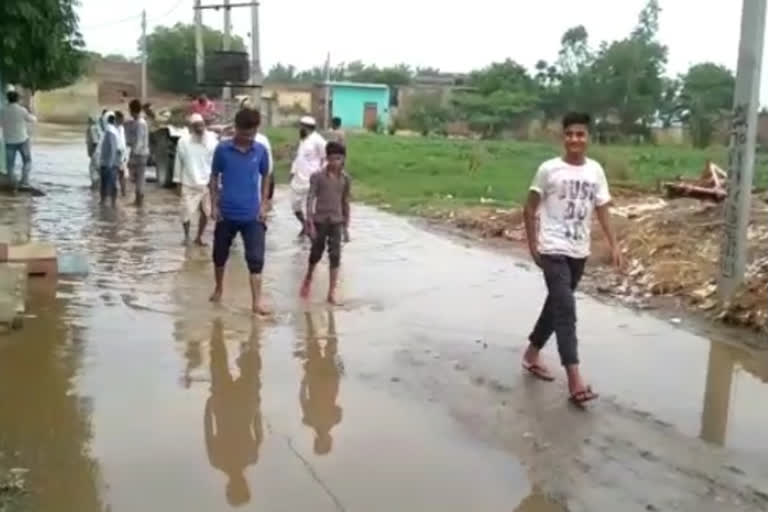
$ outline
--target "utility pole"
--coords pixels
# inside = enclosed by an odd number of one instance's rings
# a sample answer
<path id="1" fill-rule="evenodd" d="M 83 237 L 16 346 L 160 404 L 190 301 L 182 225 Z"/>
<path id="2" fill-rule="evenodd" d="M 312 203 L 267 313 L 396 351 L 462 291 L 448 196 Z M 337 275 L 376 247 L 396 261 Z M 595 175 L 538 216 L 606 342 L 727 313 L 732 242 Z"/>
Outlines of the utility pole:
<path id="1" fill-rule="evenodd" d="M 231 13 L 230 0 L 223 0 L 224 20 L 224 26 L 223 49 L 225 51 L 231 51 Z M 231 88 L 228 86 L 224 86 L 222 93 L 222 99 L 226 101 L 231 99 Z"/>
<path id="2" fill-rule="evenodd" d="M 728 300 L 743 281 L 746 267 L 747 231 L 751 213 L 751 198 L 754 172 L 757 120 L 766 17 L 766 0 L 743 0 L 743 6 L 738 64 L 734 98 L 734 108 L 731 121 L 728 174 L 728 194 L 725 204 L 724 238 L 721 252 L 719 290 L 722 300 Z"/>
<path id="3" fill-rule="evenodd" d="M 324 116 L 324 122 L 323 122 L 325 130 L 330 129 L 330 122 L 332 114 L 331 111 L 331 86 L 330 82 L 331 76 L 331 61 L 330 52 L 328 52 L 325 65 L 324 75 L 325 79 L 324 90 L 325 95 Z"/>
<path id="4" fill-rule="evenodd" d="M 263 76 L 260 59 L 260 45 L 259 22 L 259 6 L 258 1 L 254 1 L 251 6 L 251 19 L 252 23 L 251 36 L 251 82 L 253 86 L 262 86 Z M 260 111 L 261 103 L 261 87 L 253 87 L 251 100 L 253 108 Z"/>
<path id="5" fill-rule="evenodd" d="M 141 96 L 142 102 L 146 102 L 147 98 L 147 35 L 146 31 L 147 29 L 146 10 L 142 10 L 142 16 L 141 27 L 142 31 L 141 44 L 142 48 L 141 65 Z"/>
<path id="6" fill-rule="evenodd" d="M 202 17 L 201 0 L 195 0 L 194 14 L 195 32 L 195 41 L 196 57 L 195 61 L 196 65 L 196 80 L 199 85 L 204 82 L 204 53 L 203 36 Z"/>

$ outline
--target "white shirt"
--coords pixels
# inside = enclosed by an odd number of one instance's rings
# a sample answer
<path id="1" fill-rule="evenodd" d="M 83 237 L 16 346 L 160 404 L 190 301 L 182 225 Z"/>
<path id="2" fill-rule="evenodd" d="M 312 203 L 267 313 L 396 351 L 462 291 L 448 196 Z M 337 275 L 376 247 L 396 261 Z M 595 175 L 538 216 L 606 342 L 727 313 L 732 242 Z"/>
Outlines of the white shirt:
<path id="1" fill-rule="evenodd" d="M 126 141 L 124 126 L 120 124 L 117 128 L 118 133 L 119 149 L 121 152 L 123 165 L 127 165 L 129 158 L 129 150 Z"/>
<path id="2" fill-rule="evenodd" d="M 205 187 L 209 184 L 214 151 L 218 143 L 216 134 L 206 130 L 201 138 L 193 134 L 186 134 L 179 139 L 176 150 L 176 154 L 174 178 L 174 183 L 180 183 L 185 187 L 193 187 L 198 188 Z"/>
<path id="3" fill-rule="evenodd" d="M 28 124 L 37 122 L 36 117 L 29 113 L 27 109 L 17 103 L 13 103 L 0 108 L 0 122 L 2 125 L 4 141 L 7 144 L 19 144 L 29 140 Z"/>
<path id="4" fill-rule="evenodd" d="M 269 174 L 272 174 L 274 169 L 274 163 L 272 151 L 270 141 L 265 135 L 261 133 L 257 133 L 255 137 L 255 142 L 262 144 L 265 148 L 267 152 L 269 160 L 269 168 L 268 170 Z"/>
<path id="5" fill-rule="evenodd" d="M 313 174 L 322 170 L 325 160 L 325 150 L 326 142 L 324 138 L 315 131 L 314 131 L 301 141 L 298 148 L 296 157 L 292 165 L 291 173 L 292 177 L 291 185 L 292 189 L 299 192 L 308 191 L 310 186 L 310 178 Z"/>
<path id="6" fill-rule="evenodd" d="M 582 166 L 570 165 L 561 158 L 555 158 L 542 164 L 537 172 L 530 189 L 540 194 L 538 249 L 541 254 L 560 255 L 576 258 L 587 258 L 590 253 L 592 214 L 596 206 L 602 206 L 612 201 L 604 170 L 598 162 L 588 158 Z"/>

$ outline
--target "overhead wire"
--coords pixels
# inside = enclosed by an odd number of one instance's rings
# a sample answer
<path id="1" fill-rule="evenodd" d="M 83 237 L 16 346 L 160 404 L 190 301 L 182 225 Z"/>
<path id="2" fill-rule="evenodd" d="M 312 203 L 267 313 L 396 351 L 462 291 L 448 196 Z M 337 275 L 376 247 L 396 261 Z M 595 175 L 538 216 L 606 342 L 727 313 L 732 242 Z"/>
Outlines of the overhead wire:
<path id="1" fill-rule="evenodd" d="M 117 19 L 98 24 L 81 27 L 81 30 L 97 30 L 110 27 L 140 19 L 142 15 L 141 11 L 140 13 Z M 179 0 L 167 11 L 162 14 L 158 15 L 147 16 L 147 21 L 156 20 L 162 20 L 177 10 L 186 0 Z"/>

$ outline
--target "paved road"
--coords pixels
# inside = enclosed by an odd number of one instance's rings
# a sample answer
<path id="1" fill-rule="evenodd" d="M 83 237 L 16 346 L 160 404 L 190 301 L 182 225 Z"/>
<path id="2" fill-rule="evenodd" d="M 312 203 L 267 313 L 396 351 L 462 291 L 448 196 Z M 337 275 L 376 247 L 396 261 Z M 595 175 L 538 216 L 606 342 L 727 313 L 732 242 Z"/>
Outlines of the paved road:
<path id="1" fill-rule="evenodd" d="M 223 511 L 237 505 L 257 511 L 576 511 L 713 510 L 755 511 L 768 509 L 768 469 L 766 356 L 703 339 L 655 318 L 580 297 L 580 330 L 587 373 L 604 398 L 586 415 L 567 406 L 563 378 L 554 384 L 534 382 L 519 373 L 520 349 L 545 292 L 537 272 L 512 257 L 428 232 L 407 220 L 361 205 L 354 208 L 353 242 L 345 248 L 342 289 L 345 307 L 325 308 L 326 270 L 319 272 L 310 305 L 297 300 L 308 247 L 296 240 L 286 194 L 280 189 L 268 236 L 266 297 L 276 312 L 273 321 L 254 320 L 248 313 L 247 275 L 240 250 L 233 254 L 223 306 L 214 308 L 206 301 L 212 280 L 208 251 L 181 247 L 175 195 L 153 188 L 143 212 L 122 204 L 118 212 L 100 210 L 88 187 L 80 143 L 37 146 L 36 176 L 50 195 L 28 204 L 34 237 L 55 241 L 62 251 L 87 251 L 91 264 L 88 278 L 61 280 L 55 293 L 40 287 L 32 296 L 26 329 L 0 341 L 0 448 L 12 464 L 30 468 L 33 511 Z"/>

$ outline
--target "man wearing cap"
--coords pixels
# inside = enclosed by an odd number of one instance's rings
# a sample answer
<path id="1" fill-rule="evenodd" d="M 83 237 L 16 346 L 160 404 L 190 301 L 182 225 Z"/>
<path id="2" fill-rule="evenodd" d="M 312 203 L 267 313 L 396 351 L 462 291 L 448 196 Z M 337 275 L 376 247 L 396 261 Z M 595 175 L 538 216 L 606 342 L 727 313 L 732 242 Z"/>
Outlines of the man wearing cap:
<path id="1" fill-rule="evenodd" d="M 316 130 L 316 124 L 315 119 L 309 116 L 305 116 L 300 119 L 300 141 L 296 156 L 293 162 L 291 170 L 292 179 L 290 184 L 292 193 L 292 205 L 294 213 L 301 225 L 301 231 L 299 236 L 304 236 L 306 232 L 306 220 L 304 211 L 310 187 L 310 179 L 313 174 L 322 170 L 324 165 L 326 141 Z"/>
<path id="2" fill-rule="evenodd" d="M 196 214 L 200 214 L 197 234 L 194 243 L 199 246 L 205 245 L 202 239 L 207 223 L 208 218 L 211 214 L 211 204 L 208 186 L 210 181 L 211 169 L 214 151 L 218 142 L 216 135 L 207 129 L 202 114 L 194 113 L 189 117 L 190 133 L 181 137 L 177 145 L 174 171 L 174 182 L 180 184 L 181 208 L 181 218 L 184 234 L 184 245 L 189 245 L 191 223 Z"/>

